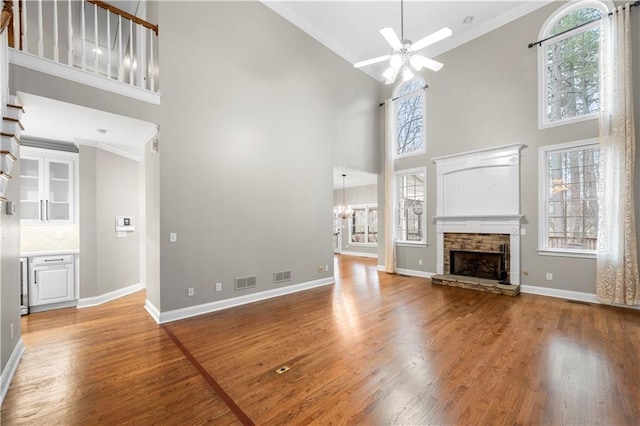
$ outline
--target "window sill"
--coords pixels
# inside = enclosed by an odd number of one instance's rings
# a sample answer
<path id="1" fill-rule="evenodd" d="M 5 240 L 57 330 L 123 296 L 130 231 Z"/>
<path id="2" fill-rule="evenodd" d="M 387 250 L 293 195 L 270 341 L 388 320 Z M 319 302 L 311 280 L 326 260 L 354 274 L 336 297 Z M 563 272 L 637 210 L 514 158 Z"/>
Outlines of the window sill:
<path id="1" fill-rule="evenodd" d="M 397 247 L 421 247 L 426 248 L 428 245 L 424 242 L 397 242 L 395 243 Z"/>
<path id="2" fill-rule="evenodd" d="M 551 122 L 544 122 L 539 125 L 539 130 L 547 129 L 565 125 L 577 123 L 585 121 L 594 120 L 599 118 L 599 113 L 591 113 L 591 114 L 560 120 L 555 121 Z"/>
<path id="3" fill-rule="evenodd" d="M 350 241 L 349 246 L 364 247 L 376 247 L 379 245 L 376 243 L 363 243 L 351 242 Z"/>
<path id="4" fill-rule="evenodd" d="M 541 249 L 537 249 L 538 255 L 547 256 L 567 257 L 595 259 L 597 256 L 596 252 L 592 251 L 578 250 L 563 250 Z"/>

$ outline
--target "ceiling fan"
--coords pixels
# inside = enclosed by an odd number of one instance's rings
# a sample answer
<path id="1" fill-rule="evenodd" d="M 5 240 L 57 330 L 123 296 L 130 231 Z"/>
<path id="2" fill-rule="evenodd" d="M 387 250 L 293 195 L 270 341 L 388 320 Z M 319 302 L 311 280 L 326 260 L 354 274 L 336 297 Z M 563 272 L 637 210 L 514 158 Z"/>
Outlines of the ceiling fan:
<path id="1" fill-rule="evenodd" d="M 401 0 L 401 37 L 399 38 L 393 28 L 389 27 L 383 28 L 379 31 L 392 48 L 392 53 L 390 54 L 355 63 L 354 67 L 359 68 L 388 60 L 390 61 L 390 67 L 382 74 L 385 78 L 385 84 L 393 84 L 402 69 L 402 80 L 407 81 L 414 77 L 414 71 L 420 71 L 423 67 L 438 72 L 444 65 L 439 62 L 415 53 L 429 46 L 452 35 L 451 28 L 445 27 L 425 37 L 414 43 L 404 37 L 403 0 Z"/>

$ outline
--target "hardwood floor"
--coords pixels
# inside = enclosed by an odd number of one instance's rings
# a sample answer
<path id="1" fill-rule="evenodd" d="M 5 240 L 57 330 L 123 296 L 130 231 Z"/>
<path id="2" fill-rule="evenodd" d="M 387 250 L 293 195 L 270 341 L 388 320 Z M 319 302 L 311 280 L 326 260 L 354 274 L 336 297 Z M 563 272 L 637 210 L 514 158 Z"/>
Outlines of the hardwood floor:
<path id="1" fill-rule="evenodd" d="M 204 424 L 571 424 L 640 424 L 640 311 L 596 305 L 592 306 L 532 295 L 510 297 L 433 285 L 428 280 L 378 273 L 372 259 L 336 257 L 337 284 L 159 326 L 143 311 L 144 296 L 142 292 L 94 308 L 58 310 L 23 317 L 23 337 L 27 349 L 2 407 L 2 424 Z M 290 368 L 284 374 L 274 372 L 283 365 Z"/>

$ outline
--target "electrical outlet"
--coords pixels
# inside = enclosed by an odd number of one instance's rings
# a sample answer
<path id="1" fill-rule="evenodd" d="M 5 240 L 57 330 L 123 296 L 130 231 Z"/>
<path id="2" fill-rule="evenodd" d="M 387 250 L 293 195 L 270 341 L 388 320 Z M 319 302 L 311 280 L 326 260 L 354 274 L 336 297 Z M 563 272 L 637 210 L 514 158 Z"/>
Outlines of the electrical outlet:
<path id="1" fill-rule="evenodd" d="M 222 283 L 217 283 L 215 284 L 216 288 L 216 292 L 220 292 L 222 289 Z"/>
<path id="2" fill-rule="evenodd" d="M 327 272 L 329 271 L 329 265 L 324 265 L 324 271 Z"/>
<path id="3" fill-rule="evenodd" d="M 520 235 L 525 236 L 526 234 L 526 227 L 525 229 L 524 227 L 520 229 Z"/>
<path id="4" fill-rule="evenodd" d="M 546 273 L 546 280 L 550 280 L 549 281 L 553 280 L 553 274 L 551 273 Z"/>
<path id="5" fill-rule="evenodd" d="M 194 288 L 188 288 L 188 295 L 189 297 L 194 296 Z"/>
<path id="6" fill-rule="evenodd" d="M 10 339 L 13 340 L 14 336 L 14 325 L 12 322 L 10 325 Z"/>
<path id="7" fill-rule="evenodd" d="M 418 260 L 418 265 L 423 265 L 423 260 L 421 259 Z"/>
<path id="8" fill-rule="evenodd" d="M 169 242 L 177 242 L 177 233 L 170 233 L 169 238 Z"/>

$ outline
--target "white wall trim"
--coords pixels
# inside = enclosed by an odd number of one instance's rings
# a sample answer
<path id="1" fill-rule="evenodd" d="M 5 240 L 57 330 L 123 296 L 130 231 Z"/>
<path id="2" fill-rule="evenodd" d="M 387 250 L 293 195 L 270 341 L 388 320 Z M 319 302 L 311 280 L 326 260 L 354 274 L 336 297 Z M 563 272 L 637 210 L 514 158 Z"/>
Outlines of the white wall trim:
<path id="1" fill-rule="evenodd" d="M 146 299 L 144 307 L 152 318 L 154 319 L 156 323 L 160 323 L 160 313 L 158 309 L 148 300 L 150 299 Z"/>
<path id="2" fill-rule="evenodd" d="M 41 58 L 35 55 L 9 48 L 8 61 L 15 65 L 30 69 L 89 86 L 132 98 L 153 104 L 159 105 L 161 96 L 160 93 L 153 92 L 115 80 L 111 80 L 88 72 L 61 64 L 45 58 Z"/>
<path id="3" fill-rule="evenodd" d="M 598 298 L 596 294 L 559 289 L 528 285 L 521 285 L 520 289 L 522 293 L 538 295 L 572 300 L 618 307 L 628 308 L 638 310 L 640 310 L 640 305 L 631 306 L 619 304 L 609 304 L 601 302 Z"/>
<path id="4" fill-rule="evenodd" d="M 589 293 L 572 291 L 552 288 L 528 285 L 520 285 L 520 289 L 522 293 L 539 295 L 573 300 L 594 303 L 599 303 L 595 294 Z"/>
<path id="5" fill-rule="evenodd" d="M 136 154 L 113 147 L 104 143 L 81 139 L 75 138 L 75 142 L 79 145 L 92 147 L 106 151 L 140 163 L 144 161 L 143 155 Z M 143 151 L 144 147 L 143 145 L 142 149 L 134 148 L 139 151 Z"/>
<path id="6" fill-rule="evenodd" d="M 386 272 L 385 265 L 377 265 L 377 271 L 384 272 Z"/>
<path id="7" fill-rule="evenodd" d="M 20 339 L 14 348 L 4 369 L 0 377 L 0 405 L 2 404 L 7 393 L 12 380 L 14 376 L 20 361 L 25 351 L 24 343 L 21 337 Z"/>
<path id="8" fill-rule="evenodd" d="M 161 324 L 221 310 L 290 294 L 310 289 L 335 283 L 335 277 L 328 277 L 321 279 L 307 282 L 246 295 L 203 304 L 159 313 L 159 319 L 154 318 L 155 312 L 150 311 L 151 306 L 144 305 L 146 309 L 157 322 Z"/>
<path id="9" fill-rule="evenodd" d="M 430 277 L 436 274 L 432 272 L 406 269 L 401 268 L 397 268 L 396 270 L 397 274 L 405 275 L 410 276 L 426 278 L 432 278 Z"/>
<path id="10" fill-rule="evenodd" d="M 376 258 L 378 257 L 377 253 L 371 253 L 361 252 L 349 251 L 345 249 L 344 249 L 339 253 L 342 255 L 355 256 L 371 258 Z"/>
<path id="11" fill-rule="evenodd" d="M 97 296 L 93 297 L 81 298 L 78 301 L 77 307 L 82 308 L 100 305 L 107 302 L 130 294 L 138 291 L 144 288 L 144 287 L 141 283 L 137 283 L 130 286 L 113 291 Z"/>

